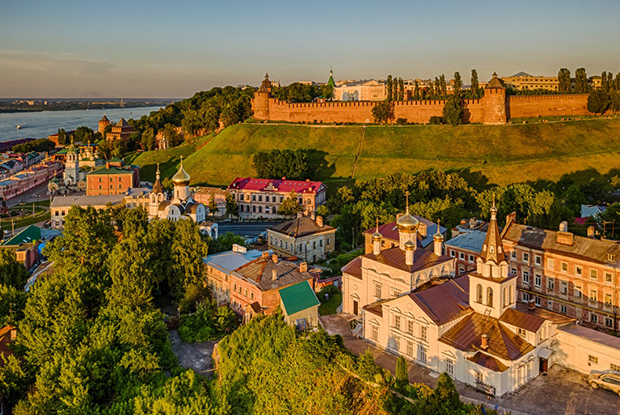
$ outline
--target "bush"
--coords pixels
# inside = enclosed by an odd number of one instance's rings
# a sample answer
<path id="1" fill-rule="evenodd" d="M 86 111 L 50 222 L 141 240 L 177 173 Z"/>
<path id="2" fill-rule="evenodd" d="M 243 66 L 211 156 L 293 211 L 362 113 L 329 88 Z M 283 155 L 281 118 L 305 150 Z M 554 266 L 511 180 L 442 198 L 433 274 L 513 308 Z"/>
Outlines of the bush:
<path id="1" fill-rule="evenodd" d="M 443 124 L 443 118 L 439 116 L 432 116 L 431 118 L 430 116 L 429 123 L 432 125 L 439 125 Z"/>
<path id="2" fill-rule="evenodd" d="M 183 341 L 188 343 L 203 342 L 216 339 L 229 332 L 237 326 L 237 318 L 234 312 L 229 308 L 225 306 L 217 308 L 214 301 L 203 301 L 197 305 L 197 310 L 195 314 L 189 315 L 181 315 L 178 331 L 179 335 Z"/>
<path id="3" fill-rule="evenodd" d="M 399 125 L 403 125 L 407 124 L 407 119 L 403 118 L 399 118 L 396 120 L 396 124 Z"/>

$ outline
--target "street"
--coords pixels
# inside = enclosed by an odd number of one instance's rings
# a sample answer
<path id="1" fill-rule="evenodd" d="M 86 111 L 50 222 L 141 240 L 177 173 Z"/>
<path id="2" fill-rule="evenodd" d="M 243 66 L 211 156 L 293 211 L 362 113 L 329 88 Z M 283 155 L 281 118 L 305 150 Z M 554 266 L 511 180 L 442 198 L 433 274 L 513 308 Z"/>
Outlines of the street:
<path id="1" fill-rule="evenodd" d="M 26 203 L 30 203 L 39 201 L 43 201 L 49 199 L 49 195 L 47 193 L 47 186 L 48 182 L 46 181 L 23 193 L 15 196 L 7 201 L 7 207 L 12 207 L 17 205 L 23 201 Z"/>
<path id="2" fill-rule="evenodd" d="M 223 235 L 227 232 L 232 232 L 237 235 L 244 236 L 253 237 L 257 236 L 268 228 L 276 225 L 283 222 L 279 222 L 266 221 L 264 222 L 218 222 L 219 235 Z"/>

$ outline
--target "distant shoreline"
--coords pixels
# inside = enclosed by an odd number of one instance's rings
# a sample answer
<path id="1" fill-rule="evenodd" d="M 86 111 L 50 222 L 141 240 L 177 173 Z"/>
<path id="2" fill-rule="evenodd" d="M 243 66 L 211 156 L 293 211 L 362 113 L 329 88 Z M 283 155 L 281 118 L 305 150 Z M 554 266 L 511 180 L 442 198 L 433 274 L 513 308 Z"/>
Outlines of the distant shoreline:
<path id="1" fill-rule="evenodd" d="M 12 108 L 1 103 L 0 104 L 0 113 L 22 113 L 45 112 L 73 111 L 76 110 L 95 110 L 97 111 L 113 109 L 122 109 L 117 105 L 94 105 L 91 103 L 71 103 L 71 105 L 53 105 L 55 104 L 44 106 L 47 108 L 41 108 L 41 106 L 21 106 Z M 125 103 L 124 108 L 136 108 L 160 106 L 161 107 L 168 105 L 169 101 L 150 101 L 147 103 L 135 102 L 131 103 L 129 102 Z"/>

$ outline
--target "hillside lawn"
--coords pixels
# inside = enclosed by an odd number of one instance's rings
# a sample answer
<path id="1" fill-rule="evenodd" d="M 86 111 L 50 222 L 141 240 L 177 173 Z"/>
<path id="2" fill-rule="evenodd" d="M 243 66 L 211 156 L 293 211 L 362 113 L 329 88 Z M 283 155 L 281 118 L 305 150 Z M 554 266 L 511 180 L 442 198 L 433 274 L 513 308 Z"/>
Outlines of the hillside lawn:
<path id="1" fill-rule="evenodd" d="M 493 183 L 503 185 L 518 182 L 556 181 L 564 175 L 570 175 L 576 181 L 587 180 L 591 177 L 618 173 L 620 169 L 620 118 L 607 119 L 591 119 L 561 122 L 492 126 L 470 124 L 456 127 L 415 125 L 397 126 L 318 126 L 270 124 L 240 124 L 227 128 L 218 134 L 202 137 L 176 148 L 142 153 L 128 160 L 142 166 L 141 175 L 144 180 L 154 180 L 155 162 L 161 162 L 162 177 L 170 177 L 175 173 L 181 154 L 185 157 L 184 166 L 192 178 L 192 184 L 226 186 L 236 177 L 256 175 L 251 166 L 251 156 L 260 151 L 276 149 L 307 150 L 315 179 L 334 185 L 349 181 L 362 143 L 354 177 L 358 180 L 384 176 L 396 172 L 415 172 L 430 168 L 461 172 L 475 178 L 482 187 Z"/>

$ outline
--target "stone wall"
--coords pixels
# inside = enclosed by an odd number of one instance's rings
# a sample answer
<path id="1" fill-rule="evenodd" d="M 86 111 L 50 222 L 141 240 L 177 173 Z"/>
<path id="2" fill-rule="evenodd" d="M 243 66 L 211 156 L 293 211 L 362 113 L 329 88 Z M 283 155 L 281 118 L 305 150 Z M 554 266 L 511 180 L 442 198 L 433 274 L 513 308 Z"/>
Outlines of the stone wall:
<path id="1" fill-rule="evenodd" d="M 507 113 L 508 119 L 513 118 L 527 117 L 550 116 L 588 115 L 587 104 L 588 94 L 569 94 L 567 95 L 516 95 L 507 97 Z"/>

